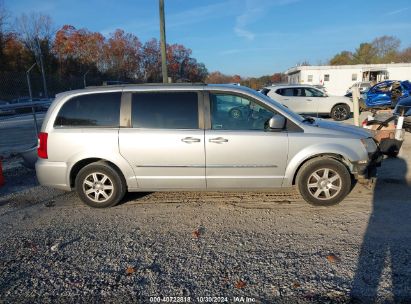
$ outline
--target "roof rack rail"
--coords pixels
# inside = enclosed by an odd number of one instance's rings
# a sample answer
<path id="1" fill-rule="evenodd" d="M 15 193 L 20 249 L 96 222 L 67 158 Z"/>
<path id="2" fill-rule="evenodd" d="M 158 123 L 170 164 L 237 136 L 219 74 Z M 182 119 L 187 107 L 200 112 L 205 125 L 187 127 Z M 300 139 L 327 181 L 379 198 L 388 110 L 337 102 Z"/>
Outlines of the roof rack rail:
<path id="1" fill-rule="evenodd" d="M 182 83 L 184 82 L 178 83 L 137 83 L 117 84 L 106 84 L 90 86 L 86 86 L 85 88 L 92 88 L 111 87 L 119 87 L 138 86 L 181 86 L 194 85 L 192 86 L 199 85 L 207 85 L 207 83 L 201 82 L 190 82 Z"/>

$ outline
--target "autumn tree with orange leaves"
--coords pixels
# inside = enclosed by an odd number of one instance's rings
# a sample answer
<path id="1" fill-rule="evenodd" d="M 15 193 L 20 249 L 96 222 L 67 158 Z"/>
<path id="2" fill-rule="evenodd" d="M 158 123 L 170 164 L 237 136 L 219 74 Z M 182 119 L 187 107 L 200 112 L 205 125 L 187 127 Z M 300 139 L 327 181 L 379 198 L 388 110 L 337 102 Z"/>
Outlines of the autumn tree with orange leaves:
<path id="1" fill-rule="evenodd" d="M 103 52 L 103 59 L 102 66 L 99 67 L 108 74 L 117 77 L 124 79 L 128 79 L 141 80 L 142 76 L 141 65 L 142 49 L 142 45 L 138 38 L 134 35 L 129 33 L 125 33 L 123 30 L 117 29 L 114 33 L 110 34 L 110 37 L 104 45 Z"/>
<path id="2" fill-rule="evenodd" d="M 103 50 L 105 39 L 100 33 L 92 32 L 85 29 L 77 29 L 73 26 L 69 25 L 65 25 L 59 30 L 58 30 L 55 36 L 53 50 L 57 57 L 59 62 L 59 70 L 61 75 L 67 75 L 75 73 L 79 71 L 83 73 L 89 69 L 94 67 L 96 68 L 100 65 L 103 58 Z"/>

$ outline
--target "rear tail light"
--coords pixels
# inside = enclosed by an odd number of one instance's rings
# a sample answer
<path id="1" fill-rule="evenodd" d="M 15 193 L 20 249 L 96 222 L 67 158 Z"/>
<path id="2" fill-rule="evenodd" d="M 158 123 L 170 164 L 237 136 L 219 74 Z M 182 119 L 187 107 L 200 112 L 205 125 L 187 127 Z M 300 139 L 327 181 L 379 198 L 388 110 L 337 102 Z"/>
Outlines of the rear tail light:
<path id="1" fill-rule="evenodd" d="M 38 150 L 37 148 L 39 158 L 47 159 L 48 157 L 47 150 L 47 146 L 48 134 L 43 132 L 40 132 L 38 137 L 39 139 Z"/>

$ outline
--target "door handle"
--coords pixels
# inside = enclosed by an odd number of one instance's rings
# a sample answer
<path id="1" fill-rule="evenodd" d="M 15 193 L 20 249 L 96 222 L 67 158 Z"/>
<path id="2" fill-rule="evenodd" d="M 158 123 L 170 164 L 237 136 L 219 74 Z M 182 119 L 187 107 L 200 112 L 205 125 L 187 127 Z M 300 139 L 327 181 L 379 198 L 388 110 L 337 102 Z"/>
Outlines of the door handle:
<path id="1" fill-rule="evenodd" d="M 223 137 L 219 137 L 215 138 L 209 139 L 209 142 L 221 144 L 221 143 L 228 142 L 228 139 L 222 138 Z"/>
<path id="2" fill-rule="evenodd" d="M 186 137 L 182 139 L 181 140 L 181 141 L 189 144 L 198 142 L 202 141 L 198 138 L 190 137 Z"/>
<path id="3" fill-rule="evenodd" d="M 308 101 L 312 101 L 312 99 L 305 99 Z"/>
<path id="4" fill-rule="evenodd" d="M 289 100 L 289 98 L 285 98 L 282 100 Z"/>

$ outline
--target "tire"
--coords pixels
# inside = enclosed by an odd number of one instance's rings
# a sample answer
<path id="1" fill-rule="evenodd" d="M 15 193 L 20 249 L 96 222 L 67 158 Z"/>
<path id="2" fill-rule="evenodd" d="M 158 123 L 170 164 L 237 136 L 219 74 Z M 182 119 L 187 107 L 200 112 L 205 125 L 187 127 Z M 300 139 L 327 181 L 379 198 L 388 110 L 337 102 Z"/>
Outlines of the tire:
<path id="1" fill-rule="evenodd" d="M 78 195 L 83 202 L 90 207 L 99 208 L 105 208 L 114 206 L 118 204 L 124 196 L 126 192 L 126 184 L 122 175 L 108 164 L 103 162 L 97 162 L 88 165 L 82 168 L 77 175 L 75 181 L 75 188 Z"/>
<path id="2" fill-rule="evenodd" d="M 332 158 L 322 157 L 307 161 L 299 170 L 296 181 L 299 191 L 305 201 L 313 205 L 320 206 L 331 206 L 339 203 L 348 195 L 352 188 L 352 181 L 351 176 L 347 168 L 339 161 Z"/>
<path id="3" fill-rule="evenodd" d="M 349 106 L 345 104 L 337 104 L 339 105 L 335 105 L 332 109 L 330 115 L 335 121 L 342 121 L 348 119 L 350 116 L 351 111 Z"/>
<path id="4" fill-rule="evenodd" d="M 242 115 L 243 117 L 241 110 L 239 109 L 233 108 L 235 109 L 231 109 L 229 113 L 230 117 L 234 119 L 239 120 L 243 118 Z"/>

